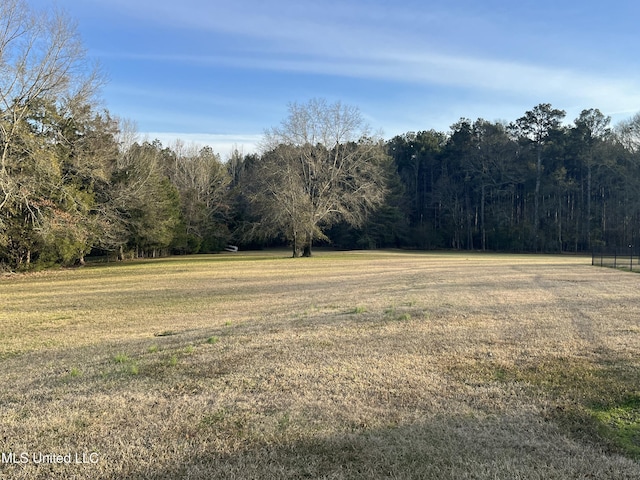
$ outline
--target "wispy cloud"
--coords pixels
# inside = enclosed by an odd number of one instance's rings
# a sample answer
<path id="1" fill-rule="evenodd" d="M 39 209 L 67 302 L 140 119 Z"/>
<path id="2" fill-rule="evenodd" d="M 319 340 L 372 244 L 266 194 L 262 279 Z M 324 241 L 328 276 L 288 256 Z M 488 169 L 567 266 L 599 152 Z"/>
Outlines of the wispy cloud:
<path id="1" fill-rule="evenodd" d="M 262 70 L 382 80 L 426 86 L 433 85 L 500 92 L 505 94 L 598 106 L 613 112 L 637 110 L 640 106 L 640 83 L 582 71 L 488 58 L 470 57 L 432 53 L 408 53 L 387 49 L 356 56 L 346 53 L 322 56 L 302 56 L 273 53 L 269 55 L 199 56 L 188 55 L 128 54 L 129 58 L 148 61 L 182 63 L 253 70 Z M 223 97 L 211 101 L 218 103 L 224 102 Z"/>
<path id="2" fill-rule="evenodd" d="M 469 1 L 459 8 L 447 2 L 423 2 L 412 0 L 397 4 L 382 0 L 346 1 L 275 0 L 271 2 L 240 0 L 232 2 L 141 0 L 112 0 L 109 8 L 119 8 L 122 15 L 137 19 L 144 25 L 153 24 L 157 30 L 172 33 L 157 43 L 143 44 L 141 51 L 133 48 L 102 52 L 106 58 L 166 64 L 165 72 L 178 72 L 183 65 L 191 66 L 195 75 L 232 78 L 242 71 L 247 79 L 268 72 L 282 80 L 305 85 L 309 92 L 323 87 L 322 78 L 336 83 L 342 79 L 373 81 L 386 85 L 375 93 L 378 111 L 389 110 L 385 89 L 413 91 L 416 97 L 403 106 L 408 118 L 418 118 L 417 98 L 435 93 L 431 109 L 468 115 L 484 109 L 488 118 L 503 117 L 515 109 L 522 113 L 542 101 L 567 110 L 596 107 L 609 114 L 640 111 L 640 75 L 630 66 L 624 76 L 608 65 L 608 57 L 592 50 L 588 61 L 584 60 L 584 44 L 593 45 L 589 33 L 566 24 L 551 24 L 557 19 L 517 3 L 504 2 L 500 12 Z M 187 104 L 209 105 L 222 111 L 232 111 L 242 104 L 264 102 L 263 112 L 274 109 L 267 103 L 281 100 L 268 92 L 268 87 L 260 88 L 260 98 L 251 91 L 237 92 L 230 88 L 217 94 L 207 94 L 178 87 L 176 94 Z M 562 20 L 573 19 L 576 14 L 569 7 L 552 12 Z M 198 42 L 181 44 L 174 39 L 197 38 Z M 463 102 L 472 107 L 465 112 Z"/>
<path id="3" fill-rule="evenodd" d="M 204 67 L 225 67 L 382 80 L 428 86 L 456 87 L 533 98 L 596 106 L 611 111 L 640 109 L 640 83 L 636 81 L 621 81 L 616 76 L 597 73 L 569 63 L 559 67 L 557 62 L 541 63 L 538 58 L 527 60 L 524 51 L 516 61 L 511 56 L 477 51 L 470 42 L 474 40 L 472 34 L 458 36 L 447 33 L 442 24 L 449 25 L 457 34 L 474 25 L 486 36 L 491 36 L 491 24 L 485 18 L 435 7 L 427 8 L 416 2 L 390 6 L 387 2 L 368 2 L 366 10 L 360 2 L 262 2 L 242 0 L 222 4 L 196 0 L 182 2 L 119 2 L 132 15 L 142 15 L 174 28 L 190 29 L 232 36 L 225 45 L 213 43 L 208 51 L 197 54 L 190 53 L 132 52 L 119 54 L 135 60 L 176 63 L 187 63 Z"/>

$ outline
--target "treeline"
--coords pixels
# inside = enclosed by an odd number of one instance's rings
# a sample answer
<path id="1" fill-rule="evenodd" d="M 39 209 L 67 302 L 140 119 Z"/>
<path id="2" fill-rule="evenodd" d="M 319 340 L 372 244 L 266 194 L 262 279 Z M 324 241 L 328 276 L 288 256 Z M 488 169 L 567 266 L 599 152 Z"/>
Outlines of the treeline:
<path id="1" fill-rule="evenodd" d="M 293 256 L 310 255 L 314 243 L 344 248 L 466 249 L 533 252 L 584 252 L 602 246 L 635 244 L 640 220 L 640 114 L 613 127 L 598 109 L 585 110 L 567 125 L 564 112 L 542 103 L 510 123 L 462 119 L 444 133 L 432 130 L 406 133 L 385 141 L 369 133 L 357 108 L 315 100 L 303 105 L 293 104 L 283 124 L 266 132 L 263 153 L 243 155 L 236 151 L 224 162 L 212 149 L 137 140 L 128 126 L 98 107 L 93 97 L 99 78 L 83 57 L 81 46 L 62 15 L 37 16 L 20 0 L 8 0 L 0 5 L 0 190 L 0 269 L 23 270 L 41 266 L 82 264 L 88 254 L 116 259 L 221 251 L 229 242 L 246 249 L 277 245 L 292 247 Z"/>
<path id="2" fill-rule="evenodd" d="M 600 246 L 624 246 L 635 243 L 640 223 L 640 114 L 612 128 L 609 119 L 596 109 L 585 110 L 569 125 L 562 125 L 565 112 L 542 103 L 510 124 L 464 119 L 453 125 L 448 133 L 426 131 L 398 136 L 388 142 L 388 152 L 393 158 L 404 189 L 400 208 L 407 216 L 407 223 L 399 235 L 398 245 L 417 248 L 442 248 L 542 252 L 584 252 Z"/>
<path id="3" fill-rule="evenodd" d="M 570 125 L 561 124 L 564 113 L 542 103 L 511 124 L 462 119 L 446 133 L 431 130 L 397 136 L 385 142 L 364 142 L 368 149 L 378 149 L 358 170 L 373 178 L 371 166 L 377 164 L 376 182 L 385 195 L 360 214 L 360 222 L 347 222 L 347 211 L 327 223 L 317 222 L 315 241 L 340 248 L 440 248 L 540 252 L 583 252 L 602 245 L 625 245 L 634 243 L 640 218 L 640 114 L 612 129 L 609 119 L 596 110 L 586 110 Z M 20 269 L 57 264 L 81 264 L 89 253 L 119 259 L 221 251 L 229 242 L 247 248 L 293 244 L 287 233 L 288 223 L 276 223 L 286 209 L 285 184 L 296 175 L 276 154 L 285 150 L 283 143 L 262 154 L 241 155 L 236 151 L 225 163 L 210 149 L 181 145 L 166 147 L 159 142 L 129 142 L 119 122 L 85 104 L 76 107 L 43 101 L 29 106 L 13 129 L 12 142 L 5 142 L 2 162 L 3 200 L 0 206 L 0 260 L 5 268 Z M 332 176 L 335 151 L 312 149 L 316 163 L 311 174 Z M 366 197 L 350 198 L 347 207 L 356 211 Z M 303 149 L 291 149 L 293 164 L 299 163 Z M 274 183 L 265 184 L 267 164 L 273 173 Z M 265 196 L 278 202 L 254 201 Z"/>
<path id="4" fill-rule="evenodd" d="M 226 244 L 229 234 L 227 230 L 229 174 L 217 155 L 209 148 L 166 148 L 156 141 L 125 145 L 117 122 L 106 113 L 91 113 L 88 107 L 84 117 L 63 113 L 53 104 L 27 114 L 21 121 L 20 134 L 9 147 L 3 165 L 4 200 L 0 206 L 0 262 L 10 269 L 26 269 L 36 266 L 83 264 L 86 254 L 108 255 L 114 258 L 154 257 L 174 253 L 188 253 L 217 251 Z"/>

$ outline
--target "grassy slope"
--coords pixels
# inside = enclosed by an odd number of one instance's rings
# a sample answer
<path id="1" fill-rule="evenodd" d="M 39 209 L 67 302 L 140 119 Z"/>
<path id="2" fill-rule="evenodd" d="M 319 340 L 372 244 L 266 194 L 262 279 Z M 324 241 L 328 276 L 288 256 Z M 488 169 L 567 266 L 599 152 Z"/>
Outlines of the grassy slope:
<path id="1" fill-rule="evenodd" d="M 365 253 L 323 253 L 311 259 L 287 259 L 285 254 L 228 255 L 175 258 L 0 279 L 0 381 L 7 386 L 0 395 L 1 452 L 99 454 L 98 464 L 0 465 L 0 478 L 519 478 L 640 478 L 640 358 L 640 275 L 591 267 L 584 258 L 453 254 Z"/>

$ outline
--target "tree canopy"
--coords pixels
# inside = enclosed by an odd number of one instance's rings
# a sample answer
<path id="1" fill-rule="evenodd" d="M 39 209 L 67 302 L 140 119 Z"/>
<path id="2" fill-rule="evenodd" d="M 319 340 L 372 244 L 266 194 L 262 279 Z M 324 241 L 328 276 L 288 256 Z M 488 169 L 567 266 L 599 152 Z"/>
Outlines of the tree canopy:
<path id="1" fill-rule="evenodd" d="M 265 153 L 253 168 L 243 184 L 258 220 L 251 230 L 261 236 L 280 235 L 291 243 L 294 256 L 310 256 L 313 240 L 329 240 L 323 231 L 341 220 L 352 226 L 361 226 L 369 213 L 382 203 L 386 189 L 384 164 L 388 161 L 382 140 L 370 136 L 358 109 L 338 103 L 330 104 L 323 100 L 312 100 L 304 105 L 290 104 L 289 114 L 280 127 L 273 128 L 265 135 Z"/>

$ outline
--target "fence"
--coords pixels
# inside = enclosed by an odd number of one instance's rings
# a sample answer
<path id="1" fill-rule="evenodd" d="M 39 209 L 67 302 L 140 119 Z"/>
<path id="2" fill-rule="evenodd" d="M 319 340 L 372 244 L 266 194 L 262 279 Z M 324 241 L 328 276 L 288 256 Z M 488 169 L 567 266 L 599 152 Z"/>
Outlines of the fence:
<path id="1" fill-rule="evenodd" d="M 600 249 L 592 253 L 592 265 L 595 266 L 626 269 L 632 271 L 640 271 L 640 254 L 637 249 L 633 245 L 629 245 L 626 247 L 620 247 L 604 249 Z"/>

